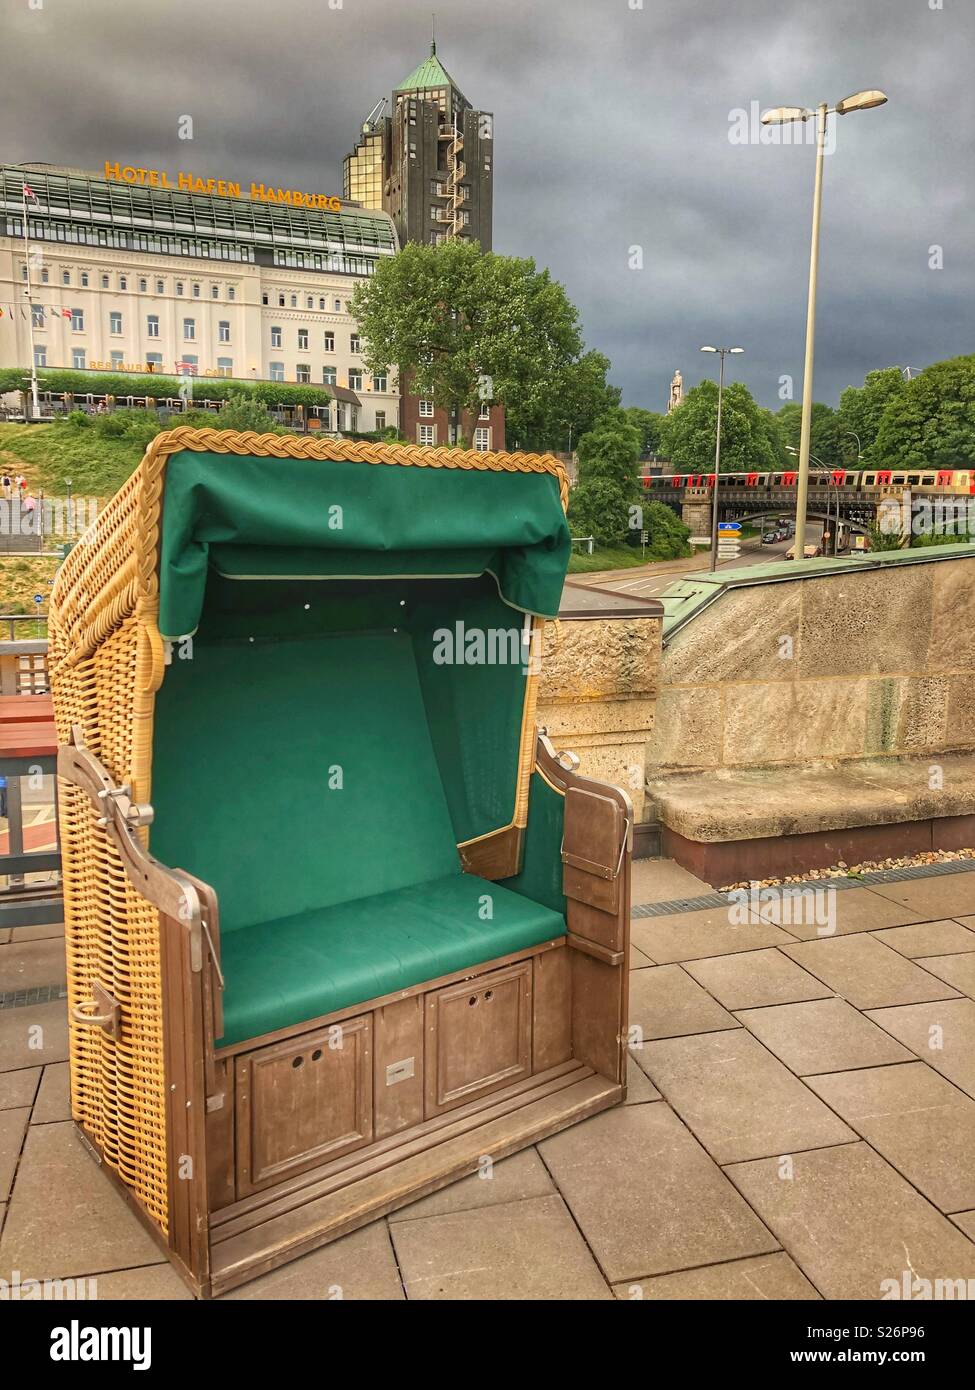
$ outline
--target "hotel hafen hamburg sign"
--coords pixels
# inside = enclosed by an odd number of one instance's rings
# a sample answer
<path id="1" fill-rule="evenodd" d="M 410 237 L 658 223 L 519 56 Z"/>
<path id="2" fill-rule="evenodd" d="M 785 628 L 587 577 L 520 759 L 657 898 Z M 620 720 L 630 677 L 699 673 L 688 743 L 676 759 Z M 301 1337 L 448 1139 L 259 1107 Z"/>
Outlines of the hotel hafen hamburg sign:
<path id="1" fill-rule="evenodd" d="M 183 171 L 176 173 L 176 181 L 172 182 L 165 171 L 125 165 L 105 161 L 104 172 L 106 180 L 207 196 L 242 198 L 246 196 L 252 200 L 308 209 L 337 212 L 341 210 L 341 198 L 271 186 L 252 181 L 246 194 L 242 183 L 223 179 L 205 178 Z"/>

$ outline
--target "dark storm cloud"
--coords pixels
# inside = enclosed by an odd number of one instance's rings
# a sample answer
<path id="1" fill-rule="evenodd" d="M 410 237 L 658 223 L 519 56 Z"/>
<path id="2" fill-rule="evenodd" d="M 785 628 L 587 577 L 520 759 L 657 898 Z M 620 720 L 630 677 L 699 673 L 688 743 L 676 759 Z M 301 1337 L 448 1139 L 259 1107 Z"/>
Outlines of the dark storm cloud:
<path id="1" fill-rule="evenodd" d="M 970 81 L 975 9 L 967 0 L 803 0 L 643 0 L 502 0 L 436 0 L 439 55 L 467 97 L 496 118 L 495 248 L 548 265 L 581 309 L 588 343 L 607 353 L 627 402 L 662 409 L 674 367 L 698 380 L 702 342 L 743 343 L 748 353 L 733 366 L 764 404 L 778 405 L 781 376 L 801 385 L 813 148 L 730 143 L 729 130 L 734 110 L 834 100 L 864 87 L 882 87 L 892 99 L 887 107 L 844 118 L 826 168 L 815 396 L 830 401 L 868 370 L 894 362 L 913 366 L 972 349 L 972 134 L 975 99 Z M 341 161 L 364 115 L 426 55 L 433 0 L 275 0 L 41 0 L 0 1 L 5 53 L 4 158 L 99 167 L 107 159 L 331 192 L 341 189 Z M 194 140 L 178 140 L 178 119 L 193 117 Z M 943 246 L 944 270 L 928 269 L 930 246 Z M 632 247 L 642 248 L 643 270 L 629 268 Z"/>

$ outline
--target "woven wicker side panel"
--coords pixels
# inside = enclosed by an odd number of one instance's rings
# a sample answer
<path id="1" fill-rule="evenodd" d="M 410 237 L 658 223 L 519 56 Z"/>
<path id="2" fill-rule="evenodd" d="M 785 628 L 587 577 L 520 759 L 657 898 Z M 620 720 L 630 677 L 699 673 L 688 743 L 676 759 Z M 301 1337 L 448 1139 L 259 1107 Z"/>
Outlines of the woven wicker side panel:
<path id="1" fill-rule="evenodd" d="M 70 1023 L 70 1065 L 73 1115 L 98 1144 L 105 1160 L 131 1189 L 146 1213 L 166 1232 L 168 1224 L 164 1066 L 158 914 L 130 884 L 116 850 L 96 821 L 97 813 L 83 791 L 62 782 L 60 808 L 69 1007 L 89 998 L 91 981 L 96 979 L 122 1006 L 122 1034 L 115 1042 L 98 1029 Z M 73 725 L 81 725 L 87 743 L 118 784 L 130 783 L 141 797 L 147 793 L 151 702 L 147 678 L 148 641 L 144 627 L 145 593 L 138 585 L 140 470 L 100 517 L 93 533 L 73 550 L 57 579 L 52 603 L 51 673 L 59 740 L 68 741 Z"/>

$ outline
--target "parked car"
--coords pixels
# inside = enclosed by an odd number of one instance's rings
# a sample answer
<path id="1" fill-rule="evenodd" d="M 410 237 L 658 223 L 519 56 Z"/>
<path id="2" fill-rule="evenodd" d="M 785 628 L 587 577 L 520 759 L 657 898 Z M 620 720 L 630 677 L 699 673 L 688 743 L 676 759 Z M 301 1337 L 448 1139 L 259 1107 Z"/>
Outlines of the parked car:
<path id="1" fill-rule="evenodd" d="M 822 545 L 812 542 L 805 545 L 803 554 L 803 558 L 814 558 L 822 555 Z M 793 544 L 786 553 L 786 559 L 791 560 L 796 559 L 796 552 L 797 546 Z"/>
<path id="2" fill-rule="evenodd" d="M 762 535 L 761 542 L 764 545 L 775 543 L 782 538 L 778 531 L 768 531 Z"/>

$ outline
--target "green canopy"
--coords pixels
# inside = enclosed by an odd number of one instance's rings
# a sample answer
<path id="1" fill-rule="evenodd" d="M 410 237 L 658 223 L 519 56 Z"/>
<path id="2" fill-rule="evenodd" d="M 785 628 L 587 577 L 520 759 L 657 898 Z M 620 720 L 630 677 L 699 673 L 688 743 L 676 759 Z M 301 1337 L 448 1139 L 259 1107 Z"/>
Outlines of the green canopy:
<path id="1" fill-rule="evenodd" d="M 503 602 L 525 613 L 556 616 L 571 543 L 554 474 L 292 458 L 241 457 L 187 450 L 171 455 L 166 468 L 160 560 L 160 632 L 171 640 L 195 632 L 200 621 L 209 568 L 236 579 L 296 579 L 493 576 Z"/>

